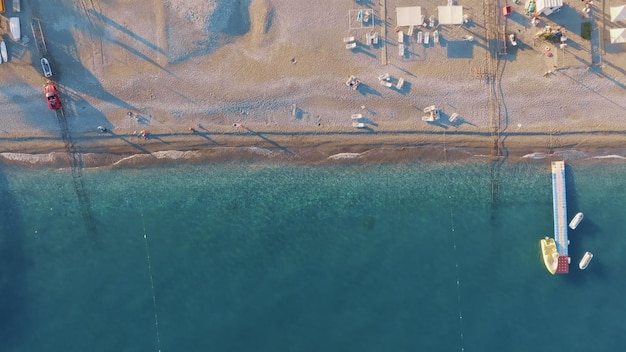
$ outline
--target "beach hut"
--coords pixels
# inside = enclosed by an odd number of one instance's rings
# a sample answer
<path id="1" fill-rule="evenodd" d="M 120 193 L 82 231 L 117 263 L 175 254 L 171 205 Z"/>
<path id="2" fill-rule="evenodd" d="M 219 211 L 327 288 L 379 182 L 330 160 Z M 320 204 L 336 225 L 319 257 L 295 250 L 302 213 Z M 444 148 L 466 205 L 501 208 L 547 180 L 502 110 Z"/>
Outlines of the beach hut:
<path id="1" fill-rule="evenodd" d="M 626 20 L 626 5 L 621 5 L 623 6 L 611 7 L 610 9 L 610 13 L 611 21 L 616 22 L 614 21 L 619 21 Z"/>
<path id="2" fill-rule="evenodd" d="M 536 4 L 535 11 L 538 14 L 548 16 L 553 13 L 559 12 L 563 5 L 563 0 L 536 0 L 535 3 Z"/>
<path id="3" fill-rule="evenodd" d="M 455 25 L 464 23 L 463 12 L 463 7 L 454 5 L 455 6 L 438 6 L 439 24 L 446 25 Z"/>
<path id="4" fill-rule="evenodd" d="M 620 28 L 616 29 L 610 29 L 610 39 L 611 43 L 626 43 L 626 28 Z"/>
<path id="5" fill-rule="evenodd" d="M 410 7 L 397 7 L 396 9 L 397 27 L 408 26 L 421 26 L 423 23 L 423 17 L 421 11 L 421 7 L 417 6 Z"/>

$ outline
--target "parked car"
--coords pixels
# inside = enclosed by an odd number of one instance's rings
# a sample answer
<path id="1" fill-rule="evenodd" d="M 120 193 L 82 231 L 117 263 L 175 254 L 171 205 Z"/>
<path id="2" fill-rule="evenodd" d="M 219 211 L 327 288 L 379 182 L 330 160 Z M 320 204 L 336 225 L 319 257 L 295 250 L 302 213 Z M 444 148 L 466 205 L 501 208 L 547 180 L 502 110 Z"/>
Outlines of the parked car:
<path id="1" fill-rule="evenodd" d="M 61 107 L 61 103 L 56 86 L 55 85 L 52 81 L 48 81 L 44 87 L 44 91 L 48 106 L 51 110 L 59 110 Z"/>
<path id="2" fill-rule="evenodd" d="M 48 78 L 52 76 L 52 73 L 50 65 L 47 59 L 46 58 L 42 58 L 41 60 L 41 64 L 43 72 L 45 77 Z"/>

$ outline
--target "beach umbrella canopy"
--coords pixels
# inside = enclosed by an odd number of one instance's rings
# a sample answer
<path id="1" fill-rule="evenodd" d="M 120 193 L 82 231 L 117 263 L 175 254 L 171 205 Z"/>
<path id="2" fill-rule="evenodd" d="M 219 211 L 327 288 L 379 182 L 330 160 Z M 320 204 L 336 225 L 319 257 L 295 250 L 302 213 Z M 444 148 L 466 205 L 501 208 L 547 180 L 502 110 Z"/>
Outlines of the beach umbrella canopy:
<path id="1" fill-rule="evenodd" d="M 611 21 L 615 21 L 626 20 L 626 5 L 621 5 L 623 6 L 611 7 L 610 10 Z"/>
<path id="2" fill-rule="evenodd" d="M 611 43 L 626 43 L 626 28 L 620 28 L 616 29 L 610 29 L 610 39 Z"/>
<path id="3" fill-rule="evenodd" d="M 463 24 L 463 6 L 437 6 L 439 17 L 439 23 L 443 25 L 454 24 Z"/>
<path id="4" fill-rule="evenodd" d="M 397 16 L 396 14 L 397 20 L 397 26 L 419 26 L 423 24 L 421 11 L 421 7 L 417 6 L 410 7 L 396 7 Z"/>

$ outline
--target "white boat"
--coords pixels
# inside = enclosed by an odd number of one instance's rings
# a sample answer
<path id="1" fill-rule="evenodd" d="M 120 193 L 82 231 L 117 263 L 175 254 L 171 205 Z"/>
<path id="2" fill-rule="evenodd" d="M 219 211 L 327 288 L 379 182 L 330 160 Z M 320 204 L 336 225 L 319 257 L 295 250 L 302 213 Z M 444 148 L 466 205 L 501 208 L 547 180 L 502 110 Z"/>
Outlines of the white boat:
<path id="1" fill-rule="evenodd" d="M 6 44 L 4 41 L 0 41 L 0 62 L 8 62 L 8 57 L 7 53 Z"/>
<path id="2" fill-rule="evenodd" d="M 546 268 L 551 274 L 555 274 L 557 270 L 558 266 L 558 259 L 559 255 L 556 248 L 556 244 L 553 238 L 546 237 L 540 240 L 540 244 L 543 261 Z"/>
<path id="3" fill-rule="evenodd" d="M 593 254 L 590 252 L 585 252 L 585 254 L 584 255 L 579 263 L 579 268 L 582 270 L 586 269 L 589 263 L 593 257 Z"/>
<path id="4" fill-rule="evenodd" d="M 46 58 L 42 58 L 41 60 L 41 64 L 43 72 L 45 77 L 48 78 L 52 76 L 52 73 L 51 68 L 47 59 Z"/>
<path id="5" fill-rule="evenodd" d="M 15 41 L 19 41 L 21 39 L 21 35 L 20 22 L 19 17 L 11 17 L 10 20 L 10 29 L 12 36 Z"/>
<path id="6" fill-rule="evenodd" d="M 582 212 L 580 212 L 576 214 L 569 224 L 569 226 L 572 230 L 576 229 L 579 224 L 582 220 L 584 216 Z"/>

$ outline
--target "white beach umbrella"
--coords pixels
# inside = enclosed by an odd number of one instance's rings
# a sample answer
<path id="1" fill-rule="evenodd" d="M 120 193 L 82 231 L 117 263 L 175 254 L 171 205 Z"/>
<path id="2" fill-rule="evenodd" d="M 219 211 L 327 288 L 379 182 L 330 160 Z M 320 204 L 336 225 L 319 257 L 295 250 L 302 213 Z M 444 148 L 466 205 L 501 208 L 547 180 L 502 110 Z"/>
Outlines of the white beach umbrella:
<path id="1" fill-rule="evenodd" d="M 611 21 L 615 21 L 626 20 L 626 5 L 622 5 L 622 6 L 611 7 L 610 10 Z"/>
<path id="2" fill-rule="evenodd" d="M 610 32 L 610 39 L 611 43 L 626 43 L 626 28 L 619 28 L 617 29 L 611 29 Z"/>

